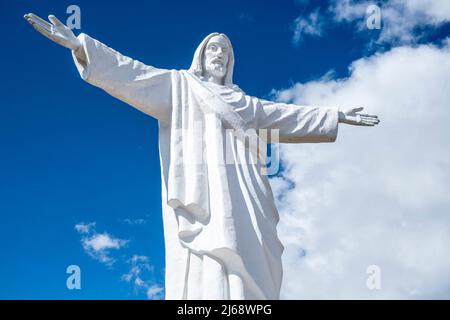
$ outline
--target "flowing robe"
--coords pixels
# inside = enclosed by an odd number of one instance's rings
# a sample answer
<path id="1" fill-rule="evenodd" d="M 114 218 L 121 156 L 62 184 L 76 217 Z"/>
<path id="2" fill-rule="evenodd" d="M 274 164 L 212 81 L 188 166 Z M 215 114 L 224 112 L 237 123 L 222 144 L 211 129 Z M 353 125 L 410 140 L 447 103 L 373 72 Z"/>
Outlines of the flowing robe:
<path id="1" fill-rule="evenodd" d="M 275 129 L 279 132 L 279 142 L 293 143 L 312 142 L 332 142 L 336 140 L 338 125 L 338 111 L 332 108 L 321 108 L 272 102 L 247 95 L 236 86 L 219 85 L 204 81 L 185 70 L 165 70 L 146 65 L 123 55 L 85 34 L 79 34 L 86 61 L 82 61 L 73 53 L 74 60 L 81 77 L 89 83 L 101 88 L 110 94 L 158 120 L 162 191 L 162 203 L 166 258 L 165 294 L 167 299 L 278 299 L 282 280 L 281 256 L 284 248 L 278 238 L 276 228 L 279 218 L 267 176 L 263 174 L 264 161 L 257 161 L 258 156 L 249 151 L 251 145 L 234 133 L 252 130 Z"/>

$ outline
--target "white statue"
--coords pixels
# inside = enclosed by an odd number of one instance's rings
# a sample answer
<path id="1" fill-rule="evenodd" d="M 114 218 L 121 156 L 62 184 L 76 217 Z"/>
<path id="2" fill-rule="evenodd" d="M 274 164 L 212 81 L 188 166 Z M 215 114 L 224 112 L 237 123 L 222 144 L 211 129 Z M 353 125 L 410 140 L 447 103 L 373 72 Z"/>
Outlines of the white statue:
<path id="1" fill-rule="evenodd" d="M 263 174 L 263 162 L 245 160 L 249 146 L 233 130 L 240 133 L 265 129 L 278 129 L 279 142 L 293 143 L 312 142 L 332 142 L 336 139 L 339 123 L 363 126 L 373 126 L 379 123 L 377 116 L 358 113 L 364 108 L 337 109 L 294 105 L 268 101 L 247 95 L 233 83 L 234 54 L 230 41 L 224 34 L 214 33 L 207 36 L 198 47 L 189 70 L 168 70 L 151 67 L 123 55 L 85 34 L 75 35 L 53 15 L 48 16 L 51 24 L 31 13 L 24 17 L 37 31 L 55 42 L 71 50 L 77 68 L 83 79 L 158 120 L 162 183 L 163 216 L 166 252 L 165 299 L 278 299 L 282 280 L 282 267 L 281 258 L 283 247 L 278 238 L 276 228 L 279 218 L 267 176 Z"/>

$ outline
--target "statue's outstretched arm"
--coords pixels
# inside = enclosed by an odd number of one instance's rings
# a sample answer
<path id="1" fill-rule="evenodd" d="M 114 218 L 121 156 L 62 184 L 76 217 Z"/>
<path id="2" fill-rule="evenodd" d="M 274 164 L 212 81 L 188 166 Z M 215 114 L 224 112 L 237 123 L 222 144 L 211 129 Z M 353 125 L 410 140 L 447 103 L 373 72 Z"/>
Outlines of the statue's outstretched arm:
<path id="1" fill-rule="evenodd" d="M 38 32 L 57 43 L 72 50 L 74 60 L 82 78 L 89 83 L 102 89 L 120 100 L 161 121 L 168 122 L 170 117 L 172 90 L 172 71 L 148 66 L 138 61 L 125 56 L 111 48 L 85 34 L 76 37 L 73 32 L 53 15 L 48 16 L 50 23 L 31 13 L 23 16 Z"/>
<path id="2" fill-rule="evenodd" d="M 306 143 L 329 142 L 334 142 L 337 136 L 339 123 L 361 126 L 374 126 L 379 123 L 378 116 L 360 113 L 364 108 L 332 108 L 324 107 L 302 106 L 254 98 L 256 102 L 254 103 L 255 125 L 258 129 L 279 129 L 279 142 L 286 143 Z"/>

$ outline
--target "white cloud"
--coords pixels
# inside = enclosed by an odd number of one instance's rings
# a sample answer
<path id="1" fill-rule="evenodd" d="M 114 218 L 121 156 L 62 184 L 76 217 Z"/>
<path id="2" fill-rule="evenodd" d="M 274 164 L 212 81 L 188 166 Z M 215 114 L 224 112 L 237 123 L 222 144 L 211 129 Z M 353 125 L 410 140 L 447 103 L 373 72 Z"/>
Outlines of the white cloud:
<path id="1" fill-rule="evenodd" d="M 382 3 L 381 7 L 382 26 L 378 41 L 379 43 L 400 44 L 408 44 L 417 42 L 423 35 L 420 31 L 425 27 L 437 27 L 442 24 L 450 21 L 450 1 L 444 0 L 389 0 Z M 332 15 L 334 20 L 339 23 L 344 22 L 356 22 L 360 31 L 364 30 L 368 31 L 366 27 L 366 11 L 369 5 L 373 5 L 374 1 L 337 0 L 333 0 L 328 10 Z"/>
<path id="2" fill-rule="evenodd" d="M 127 240 L 116 238 L 106 232 L 100 233 L 95 230 L 96 222 L 86 223 L 82 222 L 75 225 L 75 229 L 81 236 L 81 241 L 83 248 L 88 255 L 110 267 L 117 261 L 111 256 L 112 250 L 118 250 L 126 246 L 130 242 Z M 155 281 L 146 280 L 154 271 L 154 267 L 150 264 L 148 256 L 138 255 L 133 255 L 127 262 L 130 266 L 128 273 L 122 275 L 121 280 L 132 284 L 135 293 L 141 291 L 146 294 L 147 298 L 154 300 L 164 298 L 164 288 Z M 130 224 L 142 224 L 146 223 L 146 219 L 124 219 L 123 222 Z"/>
<path id="3" fill-rule="evenodd" d="M 164 288 L 158 285 L 154 284 L 155 285 L 151 285 L 147 290 L 147 298 L 150 300 L 158 300 L 162 299 L 164 290 Z"/>
<path id="4" fill-rule="evenodd" d="M 391 0 L 392 5 L 404 5 L 408 14 L 416 15 L 422 13 L 429 19 L 429 23 L 434 24 L 439 24 L 443 22 L 450 21 L 450 2 L 447 0 Z"/>
<path id="5" fill-rule="evenodd" d="M 368 1 L 361 1 L 355 2 L 351 0 L 342 0 L 340 1 L 331 1 L 331 6 L 330 4 L 329 11 L 334 15 L 334 19 L 339 22 L 343 21 L 348 22 L 356 20 L 364 20 L 366 12 L 368 5 L 372 3 Z"/>
<path id="6" fill-rule="evenodd" d="M 450 1 L 446 0 L 386 0 L 379 6 L 381 15 L 381 31 L 377 33 L 378 37 L 374 42 L 380 44 L 398 45 L 413 44 L 417 43 L 421 40 L 426 38 L 430 29 L 435 29 L 450 21 Z M 296 45 L 300 44 L 304 36 L 312 36 L 319 37 L 325 34 L 326 30 L 338 24 L 347 23 L 354 23 L 356 28 L 355 31 L 360 32 L 372 33 L 375 31 L 367 29 L 367 19 L 374 13 L 367 11 L 369 7 L 374 5 L 374 2 L 370 0 L 331 0 L 327 9 L 320 15 L 318 7 L 314 10 L 306 17 L 300 16 L 295 20 L 294 25 L 293 43 Z"/>
<path id="7" fill-rule="evenodd" d="M 85 240 L 84 243 L 87 247 L 91 248 L 93 251 L 97 252 L 106 250 L 111 249 L 119 249 L 124 246 L 127 242 L 128 241 L 120 239 L 112 238 L 109 234 L 105 233 L 101 233 L 103 234 L 97 234 L 90 238 Z"/>
<path id="8" fill-rule="evenodd" d="M 278 202 L 281 218 L 279 229 L 280 237 L 286 248 L 283 259 L 285 273 L 281 297 L 290 299 L 321 298 L 450 298 L 450 256 L 447 251 L 450 244 L 450 95 L 450 49 L 448 38 L 443 47 L 428 45 L 395 48 L 388 52 L 355 61 L 351 66 L 351 75 L 344 79 L 332 79 L 329 75 L 319 80 L 297 85 L 277 93 L 279 98 L 299 104 L 330 106 L 365 106 L 366 111 L 380 116 L 381 124 L 374 128 L 340 126 L 338 140 L 333 144 L 281 145 L 281 158 L 286 168 L 282 176 L 271 180 Z M 368 290 L 366 268 L 372 264 L 381 267 L 382 290 Z"/>
<path id="9" fill-rule="evenodd" d="M 294 34 L 292 39 L 293 43 L 297 45 L 300 44 L 304 37 L 305 36 L 313 36 L 317 37 L 322 35 L 323 23 L 321 15 L 319 13 L 319 9 L 317 8 L 306 17 L 301 16 L 297 17 L 294 23 Z"/>
<path id="10" fill-rule="evenodd" d="M 82 222 L 80 223 L 75 225 L 75 227 L 76 231 L 82 234 L 86 234 L 90 232 L 91 232 L 92 229 L 95 228 L 96 223 L 94 222 L 90 223 L 86 223 Z"/>
<path id="11" fill-rule="evenodd" d="M 82 245 L 84 250 L 88 254 L 93 258 L 103 263 L 108 266 L 111 266 L 116 260 L 110 256 L 111 250 L 117 250 L 123 248 L 130 241 L 116 238 L 105 232 L 103 233 L 98 233 L 95 229 L 96 222 L 88 223 L 82 223 L 75 224 L 75 230 L 82 235 L 81 240 Z"/>
<path id="12" fill-rule="evenodd" d="M 149 272 L 153 272 L 154 268 L 149 262 L 149 258 L 146 256 L 138 255 L 134 255 L 128 262 L 131 267 L 128 273 L 123 275 L 121 279 L 126 282 L 133 283 L 135 294 L 139 291 L 144 290 L 146 294 L 148 299 L 155 300 L 163 299 L 164 292 L 164 288 L 158 284 L 152 281 L 148 280 L 144 280 L 145 274 Z"/>

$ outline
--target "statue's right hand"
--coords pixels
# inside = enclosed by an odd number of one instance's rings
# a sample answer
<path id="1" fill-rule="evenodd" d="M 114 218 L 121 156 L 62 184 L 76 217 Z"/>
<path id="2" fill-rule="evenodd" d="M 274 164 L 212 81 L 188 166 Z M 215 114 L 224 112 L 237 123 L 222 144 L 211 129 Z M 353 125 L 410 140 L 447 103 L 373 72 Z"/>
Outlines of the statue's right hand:
<path id="1" fill-rule="evenodd" d="M 50 20 L 51 24 L 36 15 L 32 13 L 24 14 L 24 18 L 39 32 L 48 38 L 57 43 L 65 47 L 75 51 L 82 45 L 79 40 L 72 31 L 53 15 L 49 15 L 48 18 Z"/>

